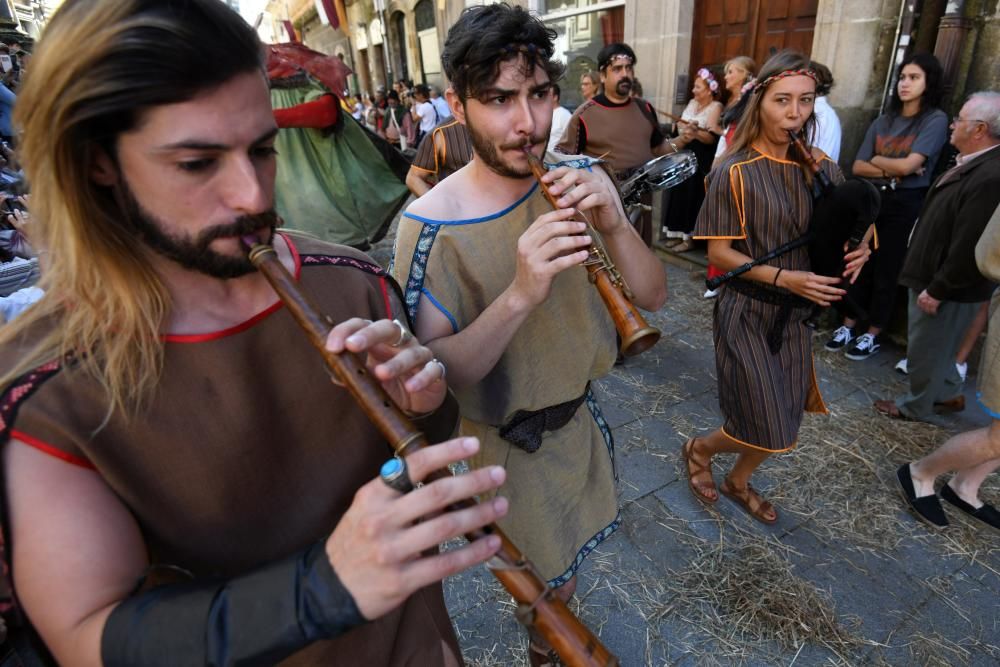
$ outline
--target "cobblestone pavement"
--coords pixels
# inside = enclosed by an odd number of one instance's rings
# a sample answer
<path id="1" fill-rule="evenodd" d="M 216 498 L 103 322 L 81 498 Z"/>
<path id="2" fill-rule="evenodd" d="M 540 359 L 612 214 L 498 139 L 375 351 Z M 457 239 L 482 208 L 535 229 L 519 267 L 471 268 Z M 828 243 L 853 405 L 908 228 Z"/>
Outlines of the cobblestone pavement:
<path id="1" fill-rule="evenodd" d="M 985 532 L 949 511 L 953 526 L 934 533 L 906 512 L 893 483 L 895 467 L 928 451 L 952 434 L 989 423 L 974 401 L 974 372 L 965 390 L 969 409 L 947 419 L 946 428 L 890 421 L 872 412 L 873 399 L 896 396 L 906 388 L 905 378 L 892 370 L 903 351 L 890 345 L 863 363 L 821 350 L 822 335 L 815 342 L 817 375 L 830 415 L 806 415 L 797 450 L 768 460 L 754 477 L 755 486 L 776 505 L 780 518 L 774 527 L 756 523 L 725 497 L 710 509 L 692 498 L 679 452 L 684 439 L 720 425 L 711 330 L 711 302 L 701 299 L 703 272 L 666 265 L 671 295 L 665 307 L 648 319 L 665 334 L 658 345 L 596 383 L 597 394 L 614 434 L 623 526 L 583 564 L 574 609 L 625 665 L 818 665 L 837 664 L 994 665 L 1000 663 L 1000 534 Z M 447 581 L 445 594 L 469 665 L 526 665 L 523 635 L 513 617 L 511 600 L 483 567 Z M 1000 504 L 1000 487 L 995 474 L 983 488 L 983 499 Z M 379 261 L 387 261 L 391 238 L 373 250 Z M 717 461 L 713 472 L 720 482 L 728 461 Z"/>

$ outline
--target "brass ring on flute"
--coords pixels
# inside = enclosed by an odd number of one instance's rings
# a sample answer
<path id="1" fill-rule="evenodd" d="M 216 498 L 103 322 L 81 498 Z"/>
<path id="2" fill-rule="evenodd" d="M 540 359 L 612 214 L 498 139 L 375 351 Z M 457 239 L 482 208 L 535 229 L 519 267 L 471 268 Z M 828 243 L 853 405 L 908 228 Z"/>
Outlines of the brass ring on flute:
<path id="1" fill-rule="evenodd" d="M 392 322 L 399 328 L 399 337 L 395 342 L 390 344 L 393 347 L 400 347 L 410 341 L 414 337 L 398 319 L 393 319 Z"/>

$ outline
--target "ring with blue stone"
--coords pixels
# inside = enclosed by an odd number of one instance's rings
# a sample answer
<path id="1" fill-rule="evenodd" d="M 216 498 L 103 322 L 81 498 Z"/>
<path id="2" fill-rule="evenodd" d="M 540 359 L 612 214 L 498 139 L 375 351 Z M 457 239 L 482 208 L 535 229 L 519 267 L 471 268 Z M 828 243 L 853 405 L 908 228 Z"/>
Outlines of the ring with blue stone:
<path id="1" fill-rule="evenodd" d="M 413 490 L 414 486 L 409 476 L 408 469 L 404 460 L 398 457 L 394 457 L 385 462 L 382 466 L 380 472 L 380 477 L 385 484 L 391 488 L 403 494 L 405 494 Z"/>

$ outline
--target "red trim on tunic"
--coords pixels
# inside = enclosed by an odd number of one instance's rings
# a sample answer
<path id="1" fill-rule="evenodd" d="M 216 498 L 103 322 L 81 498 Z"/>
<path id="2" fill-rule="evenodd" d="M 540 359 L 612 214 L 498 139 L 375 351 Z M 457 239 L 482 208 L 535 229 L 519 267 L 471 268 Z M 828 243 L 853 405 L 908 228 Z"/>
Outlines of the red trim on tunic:
<path id="1" fill-rule="evenodd" d="M 59 449 L 41 440 L 16 429 L 12 429 L 10 433 L 11 437 L 20 441 L 44 453 L 74 465 L 87 469 L 96 470 L 95 466 L 87 460 Z"/>
<path id="2" fill-rule="evenodd" d="M 391 304 L 386 283 L 384 276 L 379 278 L 379 282 L 385 306 L 387 318 L 391 318 L 393 317 Z"/>
<path id="3" fill-rule="evenodd" d="M 245 331 L 283 307 L 283 302 L 279 299 L 272 305 L 243 322 L 223 330 L 198 334 L 168 334 L 161 337 L 164 342 L 175 343 L 200 343 L 219 339 Z M 281 238 L 285 241 L 292 255 L 294 266 L 294 272 L 296 280 L 300 280 L 301 272 L 301 261 L 300 256 L 290 237 L 284 234 L 280 234 Z"/>

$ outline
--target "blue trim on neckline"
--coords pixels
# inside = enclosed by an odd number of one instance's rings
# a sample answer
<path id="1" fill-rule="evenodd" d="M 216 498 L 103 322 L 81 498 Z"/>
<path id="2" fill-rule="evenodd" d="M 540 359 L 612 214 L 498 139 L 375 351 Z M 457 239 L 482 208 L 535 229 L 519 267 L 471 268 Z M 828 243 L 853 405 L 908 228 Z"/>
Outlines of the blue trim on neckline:
<path id="1" fill-rule="evenodd" d="M 438 220 L 412 214 L 408 212 L 403 213 L 403 217 L 409 218 L 425 224 L 436 225 L 455 225 L 474 224 L 489 221 L 503 216 L 515 209 L 530 197 L 538 187 L 537 181 L 528 192 L 513 204 L 497 213 L 483 217 L 471 219 L 455 220 Z"/>
<path id="2" fill-rule="evenodd" d="M 422 288 L 421 293 L 426 296 L 431 303 L 450 321 L 452 327 L 453 333 L 458 333 L 459 329 L 456 319 L 426 288 Z"/>

